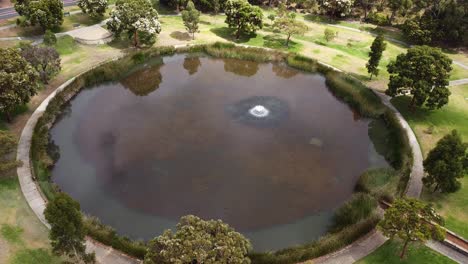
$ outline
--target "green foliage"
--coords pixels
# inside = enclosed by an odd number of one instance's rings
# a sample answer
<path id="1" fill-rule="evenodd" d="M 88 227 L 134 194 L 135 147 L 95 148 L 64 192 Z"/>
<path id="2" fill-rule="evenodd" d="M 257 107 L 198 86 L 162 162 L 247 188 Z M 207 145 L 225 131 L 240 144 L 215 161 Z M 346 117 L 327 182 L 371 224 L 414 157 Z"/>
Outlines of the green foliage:
<path id="1" fill-rule="evenodd" d="M 456 179 L 463 177 L 468 171 L 468 151 L 467 153 L 468 143 L 463 143 L 460 135 L 455 129 L 452 132 L 438 141 L 436 147 L 429 152 L 427 157 L 424 161 L 424 169 L 427 174 L 423 179 L 425 186 L 429 188 L 434 186 L 433 192 L 440 190 L 442 192 L 454 192 L 461 188 L 460 182 Z"/>
<path id="2" fill-rule="evenodd" d="M 385 15 L 381 13 L 376 12 L 372 12 L 367 16 L 366 21 L 367 22 L 378 25 L 379 26 L 386 26 L 390 23 L 389 18 Z"/>
<path id="3" fill-rule="evenodd" d="M 78 5 L 82 11 L 84 13 L 88 14 L 92 17 L 97 18 L 102 18 L 108 6 L 108 1 L 106 0 L 78 0 Z"/>
<path id="4" fill-rule="evenodd" d="M 7 241 L 11 243 L 20 243 L 21 241 L 21 236 L 23 232 L 23 230 L 21 227 L 9 225 L 7 224 L 3 224 L 0 229 L 0 233 L 3 238 Z"/>
<path id="5" fill-rule="evenodd" d="M 390 80 L 386 93 L 393 97 L 399 95 L 405 91 L 412 93 L 413 99 L 411 103 L 411 107 L 426 105 L 430 109 L 440 108 L 448 102 L 448 98 L 450 94 L 448 87 L 452 60 L 442 53 L 440 49 L 427 46 L 416 46 L 409 49 L 406 54 L 402 54 L 398 55 L 396 61 L 392 61 L 387 68 L 390 75 Z"/>
<path id="6" fill-rule="evenodd" d="M 137 241 L 133 241 L 126 237 L 119 236 L 115 230 L 108 226 L 102 224 L 97 218 L 91 217 L 86 217 L 84 223 L 87 235 L 91 236 L 94 239 L 102 243 L 131 256 L 141 259 L 143 259 L 147 251 L 147 245 L 142 242 Z"/>
<path id="7" fill-rule="evenodd" d="M 368 117 L 377 117 L 384 113 L 385 109 L 378 96 L 373 93 L 370 89 L 357 80 L 346 75 L 346 74 L 334 72 L 331 72 L 326 75 L 326 83 L 328 88 L 332 90 L 334 95 L 354 108 L 358 110 L 361 115 Z"/>
<path id="8" fill-rule="evenodd" d="M 384 215 L 384 219 L 379 223 L 379 227 L 385 236 L 392 238 L 399 238 L 404 241 L 404 245 L 400 255 L 403 259 L 408 243 L 417 241 L 424 242 L 429 239 L 443 240 L 445 236 L 445 231 L 438 225 L 443 225 L 444 221 L 435 211 L 431 206 L 413 198 L 405 198 L 401 199 L 395 200 L 391 207 L 386 210 Z"/>
<path id="9" fill-rule="evenodd" d="M 48 203 L 44 213 L 46 219 L 51 226 L 51 228 L 49 236 L 54 253 L 60 255 L 66 255 L 79 261 L 83 261 L 85 263 L 94 263 L 94 254 L 87 254 L 85 251 L 85 230 L 79 204 L 70 197 L 64 193 L 59 193 Z"/>
<path id="10" fill-rule="evenodd" d="M 22 22 L 22 25 L 26 26 L 33 25 L 31 26 L 38 25 L 44 30 L 49 29 L 53 29 L 59 27 L 63 22 L 63 2 L 60 0 L 39 0 L 35 1 L 25 0 L 16 1 L 15 6 L 16 11 L 25 18 Z"/>
<path id="11" fill-rule="evenodd" d="M 0 49 L 0 58 L 2 58 L 2 62 L 0 65 L 0 112 L 5 114 L 7 121 L 11 121 L 11 114 L 14 109 L 19 106 L 28 103 L 31 97 L 36 94 L 37 90 L 39 87 L 39 76 L 37 72 L 21 55 L 17 50 L 10 48 L 5 49 Z"/>
<path id="12" fill-rule="evenodd" d="M 0 129 L 0 176 L 5 173 L 10 171 L 18 166 L 18 162 L 14 159 L 14 155 L 16 151 L 17 141 L 14 135 L 7 131 L 1 131 Z"/>
<path id="13" fill-rule="evenodd" d="M 251 248 L 251 244 L 242 234 L 235 232 L 233 228 L 219 220 L 210 220 L 206 221 L 192 215 L 181 217 L 175 233 L 170 230 L 166 230 L 162 235 L 150 241 L 148 251 L 145 257 L 145 263 L 150 264 L 190 263 L 204 263 L 208 264 L 223 263 L 229 263 L 250 264 L 250 259 L 246 256 Z"/>
<path id="14" fill-rule="evenodd" d="M 326 28 L 324 31 L 324 37 L 327 42 L 330 42 L 331 41 L 336 37 L 336 33 L 331 29 L 330 28 Z"/>
<path id="15" fill-rule="evenodd" d="M 336 211 L 334 217 L 332 230 L 340 230 L 348 226 L 355 224 L 360 221 L 369 217 L 374 210 L 377 206 L 377 201 L 373 197 L 368 194 L 359 192 L 352 195 L 351 199 L 348 201 Z"/>
<path id="16" fill-rule="evenodd" d="M 383 52 L 386 48 L 386 44 L 384 40 L 383 34 L 379 34 L 374 40 L 371 46 L 371 50 L 369 53 L 369 60 L 367 64 L 366 65 L 367 70 L 370 75 L 370 79 L 372 79 L 372 75 L 378 76 L 379 71 L 378 66 L 380 62 Z"/>
<path id="17" fill-rule="evenodd" d="M 398 12 L 404 12 L 412 7 L 413 3 L 412 0 L 388 0 L 388 7 L 391 9 L 392 13 L 389 20 L 390 22 L 391 23 L 392 23 L 395 17 Z"/>
<path id="18" fill-rule="evenodd" d="M 48 46 L 51 46 L 56 44 L 57 43 L 57 39 L 54 33 L 50 30 L 46 30 L 43 39 L 43 43 Z"/>
<path id="19" fill-rule="evenodd" d="M 397 171 L 390 168 L 378 168 L 374 169 L 370 169 L 363 173 L 360 177 L 356 185 L 356 190 L 368 193 L 374 196 L 379 200 L 383 199 L 384 200 L 391 202 L 394 200 L 394 196 L 397 190 L 398 178 Z"/>
<path id="20" fill-rule="evenodd" d="M 107 24 L 108 29 L 118 37 L 123 33 L 127 33 L 129 39 L 133 39 L 133 43 L 136 48 L 141 43 L 147 45 L 152 45 L 156 40 L 156 36 L 161 32 L 161 26 L 158 20 L 158 14 L 149 1 L 145 0 L 117 0 L 115 6 L 110 15 L 111 16 Z"/>
<path id="21" fill-rule="evenodd" d="M 48 81 L 60 71 L 61 67 L 61 62 L 60 57 L 57 51 L 52 47 L 42 46 L 38 46 L 26 45 L 21 48 L 21 55 L 36 69 L 40 76 L 43 83 L 48 85 Z"/>
<path id="22" fill-rule="evenodd" d="M 263 14 L 262 10 L 258 7 L 250 5 L 246 0 L 227 0 L 225 6 L 226 22 L 230 28 L 234 28 L 236 31 L 236 39 L 239 39 L 241 34 L 246 34 L 255 33 L 257 29 L 261 29 L 263 26 L 262 20 L 263 18 Z"/>
<path id="23" fill-rule="evenodd" d="M 300 21 L 297 21 L 294 16 L 290 15 L 292 14 L 288 14 L 279 18 L 274 21 L 273 27 L 283 33 L 287 36 L 286 42 L 286 46 L 290 45 L 289 44 L 290 39 L 293 34 L 296 35 L 302 35 L 307 32 L 308 28 L 306 24 Z"/>
<path id="24" fill-rule="evenodd" d="M 201 12 L 197 10 L 194 5 L 192 1 L 189 1 L 186 8 L 182 13 L 182 18 L 185 26 L 188 32 L 188 33 L 192 35 L 192 39 L 195 39 L 195 33 L 200 31 L 199 30 L 200 13 Z"/>

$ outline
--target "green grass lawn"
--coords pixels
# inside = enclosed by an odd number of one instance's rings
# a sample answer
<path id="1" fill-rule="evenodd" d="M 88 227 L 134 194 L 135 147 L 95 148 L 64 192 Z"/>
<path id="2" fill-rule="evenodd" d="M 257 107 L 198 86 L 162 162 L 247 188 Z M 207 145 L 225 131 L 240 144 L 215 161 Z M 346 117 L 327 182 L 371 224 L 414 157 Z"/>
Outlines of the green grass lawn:
<path id="1" fill-rule="evenodd" d="M 450 88 L 452 94 L 449 99 L 449 104 L 440 109 L 431 111 L 419 109 L 413 112 L 409 111 L 408 107 L 408 98 L 402 97 L 396 98 L 392 100 L 393 104 L 397 107 L 409 123 L 416 135 L 421 146 L 424 157 L 433 148 L 439 139 L 455 128 L 459 131 L 464 141 L 468 142 L 468 85 L 456 86 Z M 451 194 L 431 194 L 428 190 L 424 190 L 423 195 L 423 199 L 434 203 L 439 212 L 446 218 L 446 227 L 468 239 L 468 213 L 467 209 L 468 201 L 468 174 L 462 179 L 462 187 L 458 192 Z"/>
<path id="2" fill-rule="evenodd" d="M 414 243 L 409 245 L 405 257 L 402 259 L 400 259 L 399 254 L 402 247 L 402 243 L 398 241 L 394 240 L 389 240 L 380 247 L 375 251 L 369 255 L 357 262 L 357 264 L 377 264 L 375 263 L 384 264 L 429 264 L 427 263 L 436 264 L 444 264 L 457 263 L 450 259 L 427 247 L 421 244 Z"/>
<path id="3" fill-rule="evenodd" d="M 41 223 L 30 209 L 23 196 L 16 176 L 7 177 L 6 175 L 0 175 L 0 263 L 23 264 L 50 264 L 60 263 L 60 259 L 52 255 L 49 249 L 48 232 L 47 228 Z"/>

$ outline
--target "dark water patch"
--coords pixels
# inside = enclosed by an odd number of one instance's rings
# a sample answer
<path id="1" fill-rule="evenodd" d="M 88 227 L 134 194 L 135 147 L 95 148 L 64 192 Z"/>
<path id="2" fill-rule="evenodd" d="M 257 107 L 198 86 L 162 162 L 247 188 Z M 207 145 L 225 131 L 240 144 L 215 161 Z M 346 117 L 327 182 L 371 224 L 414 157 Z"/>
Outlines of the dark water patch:
<path id="1" fill-rule="evenodd" d="M 166 229 L 174 227 L 180 216 L 194 214 L 206 219 L 220 218 L 248 236 L 252 241 L 256 250 L 277 249 L 313 240 L 326 232 L 334 210 L 350 197 L 360 174 L 367 168 L 386 165 L 382 157 L 377 154 L 367 134 L 369 120 L 355 118 L 352 111 L 329 92 L 321 75 L 304 73 L 278 64 L 262 64 L 230 59 L 226 60 L 201 57 L 173 56 L 159 63 L 150 63 L 123 76 L 120 83 L 107 83 L 83 91 L 74 98 L 68 107 L 73 109 L 51 129 L 52 139 L 60 148 L 60 158 L 53 170 L 54 182 L 80 202 L 84 211 L 100 218 L 103 222 L 116 228 L 119 233 L 135 238 L 149 239 Z M 261 124 L 265 119 L 240 120 L 238 116 L 248 115 L 249 105 L 262 104 L 271 111 L 269 117 L 275 120 L 267 126 Z"/>

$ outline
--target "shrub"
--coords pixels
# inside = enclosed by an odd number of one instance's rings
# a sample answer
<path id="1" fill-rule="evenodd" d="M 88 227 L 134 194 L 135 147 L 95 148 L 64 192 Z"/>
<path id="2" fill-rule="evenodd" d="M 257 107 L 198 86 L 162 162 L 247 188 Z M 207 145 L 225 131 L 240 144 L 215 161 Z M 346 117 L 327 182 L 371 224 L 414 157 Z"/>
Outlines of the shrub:
<path id="1" fill-rule="evenodd" d="M 374 195 L 378 200 L 382 199 L 390 202 L 393 201 L 395 192 L 396 192 L 398 183 L 398 172 L 393 169 L 389 168 L 379 168 L 375 169 L 370 169 L 363 173 L 360 177 L 356 185 L 356 191 L 365 192 Z"/>
<path id="2" fill-rule="evenodd" d="M 45 45 L 51 46 L 56 44 L 57 43 L 57 39 L 54 33 L 50 30 L 46 30 L 44 36 L 43 41 Z"/>
<path id="3" fill-rule="evenodd" d="M 334 216 L 332 230 L 340 230 L 350 225 L 354 224 L 363 219 L 367 218 L 373 211 L 377 205 L 377 201 L 373 197 L 368 194 L 364 193 L 356 193 L 352 195 L 351 199 L 336 211 Z"/>
<path id="4" fill-rule="evenodd" d="M 336 36 L 336 33 L 332 30 L 330 28 L 326 28 L 324 32 L 324 37 L 327 42 L 329 42 L 333 40 Z"/>
<path id="5" fill-rule="evenodd" d="M 380 26 L 385 26 L 390 24 L 389 17 L 381 13 L 373 12 L 367 16 L 366 21 L 367 22 Z"/>

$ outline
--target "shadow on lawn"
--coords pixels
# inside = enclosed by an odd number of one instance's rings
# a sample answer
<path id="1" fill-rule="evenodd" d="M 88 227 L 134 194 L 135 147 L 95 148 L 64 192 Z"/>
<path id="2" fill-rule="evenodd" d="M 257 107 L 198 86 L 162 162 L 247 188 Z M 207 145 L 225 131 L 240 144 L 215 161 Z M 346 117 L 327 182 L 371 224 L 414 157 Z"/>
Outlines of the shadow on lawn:
<path id="1" fill-rule="evenodd" d="M 247 35 L 246 34 L 242 34 L 239 39 L 235 39 L 235 30 L 231 28 L 225 27 L 218 27 L 210 29 L 210 31 L 219 37 L 226 39 L 226 40 L 238 43 L 245 43 L 249 41 L 250 39 L 254 38 L 258 35 L 256 33 Z"/>

